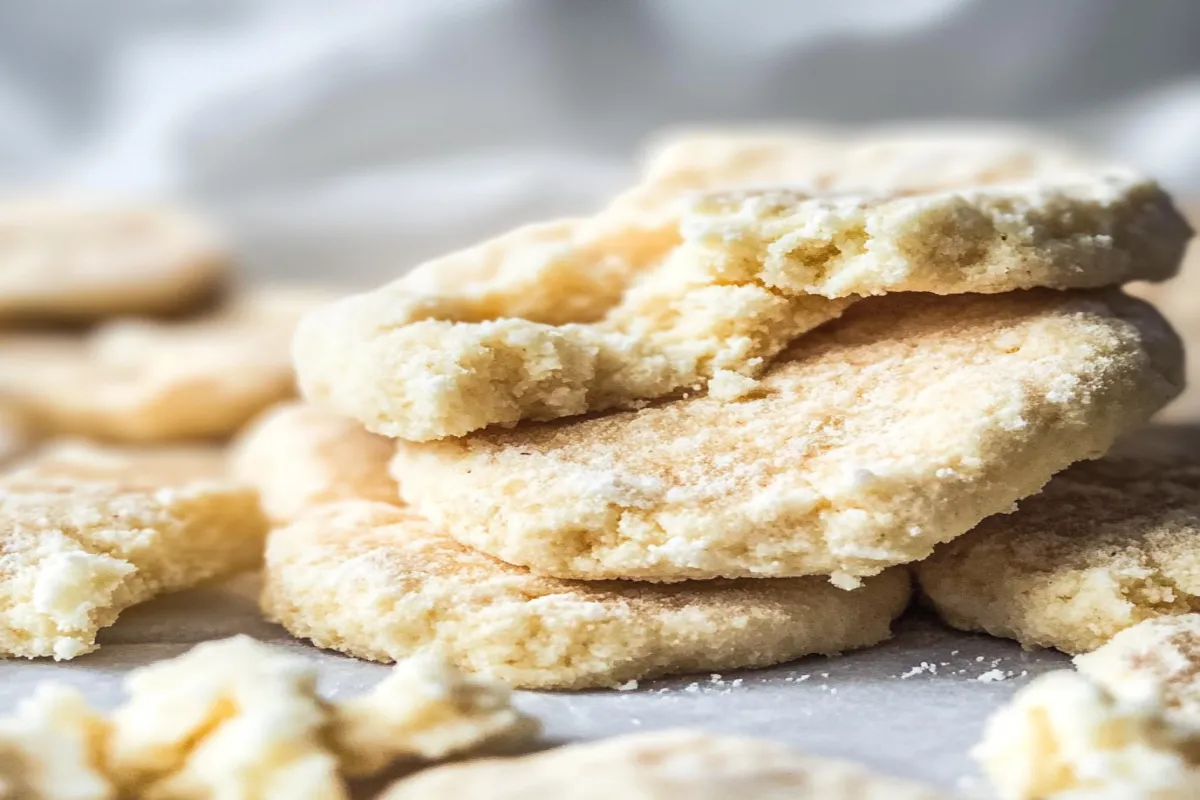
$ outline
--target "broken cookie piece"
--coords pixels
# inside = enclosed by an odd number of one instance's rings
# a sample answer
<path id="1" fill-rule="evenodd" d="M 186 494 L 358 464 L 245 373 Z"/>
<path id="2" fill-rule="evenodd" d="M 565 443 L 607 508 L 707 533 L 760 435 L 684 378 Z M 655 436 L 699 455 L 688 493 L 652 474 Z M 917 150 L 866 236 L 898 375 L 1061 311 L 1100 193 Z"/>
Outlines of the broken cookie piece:
<path id="1" fill-rule="evenodd" d="M 123 450 L 76 444 L 67 448 L 52 448 L 0 477 L 0 656 L 72 658 L 96 649 L 96 632 L 114 622 L 122 610 L 162 593 L 180 590 L 253 567 L 260 559 L 267 526 L 252 487 L 223 477 L 223 460 L 212 451 L 186 450 L 176 452 Z"/>
<path id="2" fill-rule="evenodd" d="M 1011 703 L 989 718 L 982 741 L 973 751 L 1001 800 L 1074 800 L 1078 798 L 1154 798 L 1158 800 L 1186 800 L 1200 796 L 1200 744 L 1189 733 L 1172 725 L 1156 705 L 1121 701 L 1094 682 L 1075 672 L 1064 670 L 1043 675 L 1018 692 Z"/>
<path id="3" fill-rule="evenodd" d="M 76 690 L 55 684 L 43 684 L 30 696 L 20 702 L 12 715 L 0 719 L 0 800 L 116 800 L 116 789 L 106 773 L 104 762 L 108 723 L 100 713 L 92 709 Z"/>

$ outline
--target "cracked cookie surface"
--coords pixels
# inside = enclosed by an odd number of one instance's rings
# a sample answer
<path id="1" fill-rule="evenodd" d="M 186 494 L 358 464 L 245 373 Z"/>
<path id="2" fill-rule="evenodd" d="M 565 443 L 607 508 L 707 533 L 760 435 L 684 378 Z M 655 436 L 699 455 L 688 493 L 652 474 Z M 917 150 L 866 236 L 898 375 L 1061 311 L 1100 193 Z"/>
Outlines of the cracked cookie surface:
<path id="1" fill-rule="evenodd" d="M 295 352 L 302 390 L 309 399 L 355 418 L 374 432 L 416 442 L 460 435 L 492 425 L 553 419 L 644 404 L 648 400 L 704 389 L 710 380 L 729 373 L 756 380 L 778 353 L 803 334 L 839 316 L 858 296 L 903 291 L 943 293 L 1000 292 L 1041 286 L 1055 288 L 1097 287 L 1140 278 L 1158 280 L 1172 275 L 1191 231 L 1156 184 L 1127 173 L 1111 173 L 911 195 L 815 197 L 806 190 L 755 190 L 703 196 L 683 214 L 679 227 L 683 242 L 628 289 L 599 322 L 556 325 L 516 317 L 470 322 L 444 316 L 437 300 L 385 290 L 349 298 L 308 316 L 297 333 Z"/>
<path id="2" fill-rule="evenodd" d="M 672 400 L 637 411 L 476 433 L 461 439 L 399 444 L 391 469 L 412 508 L 465 544 L 547 575 L 584 579 L 631 578 L 647 580 L 824 574 L 848 585 L 892 565 L 914 561 L 1043 486 L 1052 475 L 1075 461 L 1098 456 L 1125 430 L 1144 421 L 1180 390 L 1182 363 L 1178 339 L 1154 309 L 1115 290 L 1069 293 L 1042 291 L 948 297 L 903 293 L 861 301 L 835 322 L 804 337 L 774 364 L 753 393 L 735 403 L 707 397 Z"/>
<path id="3" fill-rule="evenodd" d="M 210 451 L 143 453 L 83 446 L 47 451 L 0 477 L 0 656 L 71 658 L 95 650 L 97 631 L 113 623 L 122 610 L 162 593 L 179 590 L 250 568 L 259 563 L 266 524 L 252 487 L 223 477 L 223 459 Z"/>
<path id="4" fill-rule="evenodd" d="M 271 534 L 267 547 L 263 611 L 295 635 L 361 658 L 390 662 L 427 647 L 436 647 L 457 667 L 522 688 L 586 688 L 676 673 L 771 665 L 814 653 L 831 653 L 874 644 L 890 637 L 890 623 L 908 605 L 908 574 L 896 570 L 867 580 L 861 589 L 848 593 L 816 578 L 757 581 L 709 581 L 665 586 L 625 581 L 583 582 L 544 578 L 464 547 L 407 509 L 378 503 L 348 502 L 317 508 Z"/>
<path id="5" fill-rule="evenodd" d="M 1104 459 L 1075 466 L 1050 482 L 1039 495 L 1024 500 L 1015 512 L 988 519 L 973 531 L 939 548 L 915 569 L 921 586 L 941 617 L 955 627 L 1015 639 L 1027 647 L 1051 647 L 1075 654 L 1093 650 L 1127 628 L 1150 618 L 1200 611 L 1200 551 L 1195 544 L 1200 531 L 1200 436 L 1195 429 L 1163 427 L 1133 433 Z"/>

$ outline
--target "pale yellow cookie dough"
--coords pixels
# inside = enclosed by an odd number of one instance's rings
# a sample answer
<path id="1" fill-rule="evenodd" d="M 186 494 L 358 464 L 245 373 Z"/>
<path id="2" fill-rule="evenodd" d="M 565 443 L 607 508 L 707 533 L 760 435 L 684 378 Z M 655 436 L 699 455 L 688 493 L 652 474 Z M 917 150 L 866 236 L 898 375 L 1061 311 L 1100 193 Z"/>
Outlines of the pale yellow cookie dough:
<path id="1" fill-rule="evenodd" d="M 339 800 L 348 796 L 338 771 L 338 761 L 324 740 L 329 711 L 316 692 L 316 668 L 306 660 L 272 649 L 244 636 L 198 645 L 183 656 L 137 669 L 125 680 L 129 699 L 112 715 L 107 767 L 123 795 L 151 800 L 189 800 L 193 798 L 281 798 Z"/>
<path id="2" fill-rule="evenodd" d="M 359 423 L 300 402 L 288 402 L 269 409 L 240 434 L 230 456 L 232 474 L 258 489 L 264 510 L 274 522 L 287 522 L 309 507 L 345 499 L 359 499 L 399 503 L 399 494 L 395 481 L 388 476 L 387 463 L 395 451 L 392 441 L 366 432 Z"/>
<path id="3" fill-rule="evenodd" d="M 271 534 L 267 549 L 263 606 L 266 614 L 295 634 L 322 646 L 371 660 L 390 661 L 436 646 L 450 662 L 464 670 L 524 688 L 584 688 L 676 673 L 764 666 L 815 653 L 833 653 L 874 644 L 890 636 L 890 622 L 906 607 L 910 591 L 904 571 L 893 571 L 868 580 L 858 591 L 846 592 L 815 578 L 760 581 L 717 581 L 666 586 L 622 581 L 587 583 L 544 578 L 458 545 L 445 534 L 404 508 L 359 501 L 319 507 Z"/>
<path id="4" fill-rule="evenodd" d="M 232 258 L 221 240 L 201 222 L 181 210 L 141 203 L 106 203 L 92 200 L 43 197 L 28 199 L 7 198 L 0 201 L 0 319 L 91 319 L 122 314 L 157 314 L 183 311 L 212 296 L 227 280 Z"/>
<path id="5" fill-rule="evenodd" d="M 1033 181 L 964 188 L 920 194 L 815 197 L 808 189 L 767 189 L 719 193 L 700 197 L 683 217 L 680 229 L 685 243 L 699 246 L 712 262 L 709 268 L 727 282 L 754 280 L 783 293 L 816 295 L 834 298 L 911 291 L 953 294 L 972 292 L 992 293 L 1031 288 L 1092 288 L 1138 280 L 1162 281 L 1175 274 L 1192 231 L 1162 188 L 1151 180 L 1118 169 L 1103 173 L 1040 177 Z"/>
<path id="6" fill-rule="evenodd" d="M 0 797 L 4 800 L 116 800 L 116 789 L 108 777 L 104 764 L 108 725 L 103 716 L 91 708 L 76 690 L 53 684 L 42 684 L 30 696 L 21 701 L 11 715 L 0 719 Z"/>
<path id="7" fill-rule="evenodd" d="M 587 579 L 630 578 L 653 580 L 754 576 L 832 575 L 841 585 L 929 555 L 934 545 L 961 535 L 988 516 L 1039 490 L 1052 475 L 1072 462 L 1101 455 L 1121 432 L 1143 421 L 1180 390 L 1181 356 L 1178 341 L 1160 317 L 1145 304 L 1112 291 L 1073 293 L 1045 291 L 948 297 L 901 293 L 857 303 L 838 321 L 802 338 L 759 383 L 758 389 L 737 403 L 701 396 L 602 417 L 484 432 L 456 440 L 400 444 L 392 470 L 412 508 L 464 544 L 547 575 Z"/>
<path id="8" fill-rule="evenodd" d="M 110 440 L 142 442 L 228 436 L 262 409 L 295 393 L 289 349 L 292 330 L 302 313 L 332 296 L 325 291 L 281 288 L 252 291 L 207 316 L 171 323 L 126 319 L 103 324 L 85 336 L 43 333 L 0 335 L 0 395 L 19 405 L 43 433 L 85 436 Z"/>
<path id="9" fill-rule="evenodd" d="M 932 557 L 916 566 L 923 592 L 943 618 L 953 626 L 1016 639 L 1027 647 L 1053 647 L 1074 654 L 1096 649 L 1119 632 L 1149 618 L 1200 611 L 1200 431 L 1163 427 L 1134 433 L 1106 458 L 1072 467 L 1051 481 L 1039 495 L 1025 499 L 1014 513 L 990 518 L 969 534 L 939 547 Z"/>
<path id="10" fill-rule="evenodd" d="M 615 798 L 675 798 L 691 800 L 935 800 L 945 797 L 935 789 L 900 779 L 883 776 L 851 762 L 806 755 L 778 742 L 684 730 L 672 730 L 628 735 L 597 742 L 571 745 L 516 759 L 487 759 L 445 766 L 397 782 L 382 796 L 381 800 L 521 800 L 538 797 L 560 800 L 611 800 Z"/>
<path id="11" fill-rule="evenodd" d="M 346 776 L 371 776 L 398 762 L 433 762 L 465 753 L 518 747 L 527 744 L 540 730 L 537 721 L 512 708 L 510 690 L 503 685 L 461 673 L 437 655 L 425 652 L 397 663 L 388 676 L 366 694 L 333 703 L 329 736 Z"/>
<path id="12" fill-rule="evenodd" d="M 1092 652 L 1077 656 L 1074 661 L 1078 670 L 1103 686 L 1116 697 L 1135 702 L 1158 702 L 1174 724 L 1200 732 L 1200 614 L 1193 613 L 1148 619 L 1116 634 L 1111 640 Z"/>
<path id="13" fill-rule="evenodd" d="M 417 441 L 462 435 L 489 425 L 551 419 L 628 406 L 688 390 L 702 390 L 711 378 L 728 373 L 754 379 L 791 340 L 841 314 L 854 297 L 891 291 L 998 292 L 1031 287 L 1096 287 L 1139 278 L 1158 280 L 1173 274 L 1190 230 L 1157 184 L 1127 172 L 1040 174 L 1026 183 L 989 185 L 987 181 L 1022 173 L 1009 154 L 980 157 L 960 175 L 984 182 L 955 190 L 923 191 L 911 164 L 889 183 L 891 193 L 815 196 L 825 190 L 806 182 L 819 158 L 806 141 L 752 140 L 714 145 L 715 151 L 665 168 L 593 220 L 560 222 L 514 232 L 373 292 L 345 299 L 309 316 L 298 331 L 295 352 L 302 391 L 311 400 L 358 420 L 375 433 Z M 642 247 L 647 236 L 662 245 L 616 262 L 641 264 L 614 299 L 573 276 L 583 264 L 603 265 L 586 272 L 587 280 L 605 282 L 611 260 L 597 255 L 617 245 L 600 246 L 579 232 L 591 226 L 611 229 L 623 248 Z M 690 202 L 688 190 L 756 185 L 768 178 L 800 180 L 799 188 L 704 195 Z M 913 152 L 928 159 L 928 144 L 881 146 L 865 157 L 870 163 L 903 165 Z"/>
<path id="14" fill-rule="evenodd" d="M 994 713 L 988 722 L 982 740 L 973 753 L 990 779 L 999 800 L 1188 800 L 1200 796 L 1200 743 L 1169 723 L 1156 705 L 1122 702 L 1084 676 L 1065 670 L 1043 675 L 1018 692 L 1011 703 Z"/>
<path id="15" fill-rule="evenodd" d="M 538 731 L 534 721 L 512 708 L 507 688 L 460 674 L 429 652 L 399 665 L 373 689 L 355 698 L 330 702 L 316 694 L 317 669 L 311 661 L 241 636 L 199 645 L 185 655 L 138 669 L 125 680 L 129 698 L 112 716 L 105 766 L 124 794 L 150 800 L 184 800 L 201 797 L 285 798 L 331 800 L 347 796 L 342 777 L 369 777 L 398 762 L 431 762 L 492 746 L 523 743 Z"/>
<path id="16" fill-rule="evenodd" d="M 69 448 L 56 448 L 0 477 L 0 656 L 72 658 L 94 650 L 97 630 L 112 624 L 122 610 L 162 593 L 183 589 L 252 567 L 259 562 L 267 525 L 252 487 L 220 476 L 220 461 L 207 452 L 141 453 L 75 445 Z"/>

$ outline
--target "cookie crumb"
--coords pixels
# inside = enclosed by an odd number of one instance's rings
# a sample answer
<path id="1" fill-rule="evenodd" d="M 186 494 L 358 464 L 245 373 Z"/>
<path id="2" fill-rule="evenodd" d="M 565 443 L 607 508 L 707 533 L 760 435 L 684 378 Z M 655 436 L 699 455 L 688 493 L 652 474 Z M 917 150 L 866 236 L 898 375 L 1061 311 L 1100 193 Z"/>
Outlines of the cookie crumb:
<path id="1" fill-rule="evenodd" d="M 709 396 L 717 399 L 730 401 L 745 397 L 758 389 L 759 381 L 736 372 L 722 369 L 715 372 L 708 385 Z"/>

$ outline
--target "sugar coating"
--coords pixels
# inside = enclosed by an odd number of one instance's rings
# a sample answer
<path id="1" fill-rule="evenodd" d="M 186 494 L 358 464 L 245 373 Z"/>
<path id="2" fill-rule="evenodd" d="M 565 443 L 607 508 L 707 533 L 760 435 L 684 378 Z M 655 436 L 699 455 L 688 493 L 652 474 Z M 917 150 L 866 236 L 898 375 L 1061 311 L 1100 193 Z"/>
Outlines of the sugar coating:
<path id="1" fill-rule="evenodd" d="M 601 417 L 477 433 L 457 440 L 400 444 L 391 469 L 413 510 L 466 545 L 547 575 L 566 578 L 675 580 L 716 577 L 830 575 L 841 584 L 929 555 L 934 545 L 961 535 L 987 517 L 1038 491 L 1053 474 L 1079 459 L 1098 457 L 1126 429 L 1145 420 L 1180 390 L 1181 355 L 1178 340 L 1151 307 L 1111 291 L 1071 293 L 1040 291 L 944 298 L 912 293 L 865 300 L 850 308 L 841 319 L 800 339 L 761 380 L 757 392 L 735 403 L 700 396 Z"/>
<path id="2" fill-rule="evenodd" d="M 602 741 L 571 745 L 516 759 L 488 759 L 439 767 L 395 783 L 380 800 L 440 800 L 444 798 L 488 798 L 492 800 L 516 800 L 531 797 L 552 797 L 558 800 L 605 800 L 617 797 L 688 798 L 692 800 L 723 800 L 734 796 L 751 800 L 937 800 L 944 796 L 934 789 L 904 780 L 879 775 L 851 762 L 809 756 L 777 742 L 684 730 L 673 730 L 620 736 Z"/>
<path id="3" fill-rule="evenodd" d="M 527 419 L 552 419 L 640 403 L 686 390 L 700 390 L 716 373 L 732 372 L 754 379 L 789 341 L 840 314 L 851 300 L 844 291 L 834 303 L 810 295 L 806 281 L 778 282 L 770 259 L 756 268 L 745 253 L 751 243 L 726 237 L 711 209 L 688 200 L 697 192 L 789 183 L 806 195 L 854 188 L 872 193 L 807 204 L 800 214 L 818 211 L 805 253 L 806 270 L 841 270 L 845 257 L 827 241 L 853 234 L 846 226 L 871 224 L 872 253 L 889 251 L 892 258 L 874 265 L 875 292 L 911 287 L 888 272 L 936 252 L 948 276 L 933 276 L 950 291 L 973 291 L 985 282 L 991 291 L 1035 285 L 1100 285 L 1131 277 L 1161 278 L 1172 248 L 1189 233 L 1160 191 L 1150 199 L 1121 195 L 1103 208 L 1115 214 L 1085 214 L 1094 182 L 1066 198 L 1046 189 L 1038 199 L 1055 200 L 1052 208 L 1033 203 L 1001 213 L 994 208 L 1003 191 L 909 199 L 907 193 L 1035 176 L 1068 159 L 1043 155 L 1040 144 L 963 136 L 942 159 L 955 167 L 924 176 L 934 148 L 928 139 L 917 135 L 843 145 L 802 136 L 717 138 L 682 141 L 649 165 L 647 180 L 592 219 L 559 221 L 526 228 L 429 264 L 388 287 L 340 302 L 311 315 L 298 330 L 295 353 L 302 390 L 307 398 L 358 420 L 373 432 L 420 442 Z M 1146 263 L 1124 264 L 1125 271 L 1091 269 L 1115 248 L 1105 235 L 1141 225 L 1147 233 L 1119 239 L 1116 259 L 1146 255 Z M 1000 247 L 990 241 L 1005 233 L 978 221 L 986 211 L 1003 218 L 1005 232 L 1036 221 L 1039 233 Z M 1015 262 L 1018 243 L 1036 257 L 1055 248 L 1055 265 L 1036 273 Z M 758 208 L 767 217 L 750 223 L 775 232 L 777 209 L 761 203 L 742 206 L 739 221 Z M 888 176 L 884 185 L 863 180 L 872 169 Z M 1085 233 L 1066 240 L 1071 224 L 1080 225 Z M 830 203 L 846 211 L 839 218 L 826 212 Z M 843 153 L 835 168 L 824 153 Z M 1133 204 L 1146 213 L 1115 213 Z M 855 177 L 839 182 L 841 168 Z"/>
<path id="4" fill-rule="evenodd" d="M 301 402 L 287 402 L 268 409 L 240 434 L 232 449 L 230 460 L 232 474 L 258 489 L 264 510 L 273 522 L 286 522 L 312 506 L 347 499 L 362 499 L 399 503 L 398 488 L 387 472 L 387 464 L 395 449 L 389 440 L 369 433 L 358 423 Z"/>
<path id="5" fill-rule="evenodd" d="M 0 476 L 0 656 L 72 658 L 95 649 L 97 630 L 112 624 L 122 610 L 162 593 L 183 589 L 253 567 L 259 561 L 267 525 L 252 487 L 221 477 L 222 460 L 211 452 L 148 453 L 76 445 L 50 449 Z"/>
<path id="6" fill-rule="evenodd" d="M 390 662 L 434 646 L 458 668 L 522 688 L 577 688 L 618 685 L 627 681 L 677 673 L 764 666 L 815 653 L 833 653 L 873 644 L 890 637 L 890 622 L 906 607 L 909 595 L 907 574 L 896 570 L 870 580 L 858 591 L 844 592 L 818 579 L 712 582 L 666 586 L 631 582 L 579 583 L 540 577 L 462 546 L 418 516 L 402 508 L 377 503 L 350 502 L 318 508 L 272 533 L 267 548 L 263 610 L 295 635 L 361 658 Z"/>
<path id="7" fill-rule="evenodd" d="M 1122 702 L 1083 675 L 1066 670 L 1044 674 L 1019 691 L 1011 702 L 994 713 L 973 753 L 990 780 L 1000 800 L 1118 800 L 1129 798 L 1153 798 L 1157 800 L 1183 800 L 1200 796 L 1200 763 L 1196 759 L 1196 740 L 1167 722 L 1157 706 Z"/>
<path id="8" fill-rule="evenodd" d="M 116 789 L 107 776 L 104 764 L 108 725 L 103 716 L 91 708 L 76 690 L 53 684 L 43 684 L 19 703 L 11 715 L 0 719 L 0 797 L 15 800 L 116 800 Z"/>
<path id="9" fill-rule="evenodd" d="M 504 685 L 461 673 L 436 654 L 425 652 L 399 662 L 385 679 L 364 695 L 334 703 L 329 737 L 347 776 L 373 775 L 398 762 L 436 762 L 454 755 L 486 749 L 511 748 L 528 743 L 538 733 L 538 722 L 512 707 L 510 692 Z"/>
<path id="10" fill-rule="evenodd" d="M 1200 532 L 1200 435 L 1166 426 L 1130 434 L 1107 458 L 1073 467 L 1054 479 L 1038 496 L 1026 499 L 1015 513 L 987 520 L 970 533 L 937 549 L 932 557 L 917 566 L 919 582 L 941 616 L 953 626 L 1016 639 L 1027 647 L 1052 647 L 1074 654 L 1094 650 L 1125 629 L 1151 618 L 1200 611 L 1200 574 L 1196 539 Z"/>
<path id="11" fill-rule="evenodd" d="M 158 314 L 184 311 L 213 294 L 227 281 L 232 258 L 221 240 L 200 221 L 181 210 L 152 205 L 100 203 L 82 198 L 38 197 L 0 200 L 0 320 L 86 320 L 121 314 Z"/>
<path id="12" fill-rule="evenodd" d="M 1174 724 L 1200 732 L 1200 614 L 1182 614 L 1149 619 L 1122 631 L 1096 650 L 1076 657 L 1075 664 L 1078 670 L 1103 686 L 1116 697 L 1134 702 L 1158 702 Z"/>
<path id="13" fill-rule="evenodd" d="M 943 294 L 1004 292 L 1030 288 L 1091 288 L 1137 280 L 1163 280 L 1175 274 L 1192 231 L 1162 188 L 1152 181 L 1122 169 L 1105 172 L 1043 176 L 1031 181 L 963 188 L 920 194 L 814 197 L 810 189 L 765 189 L 719 193 L 698 198 L 680 222 L 684 243 L 700 245 L 714 261 L 709 267 L 728 282 L 753 277 L 777 291 L 835 298 L 900 291 L 919 291 Z"/>
<path id="14" fill-rule="evenodd" d="M 303 659 L 280 653 L 243 636 L 228 640 L 201 644 L 182 656 L 137 669 L 126 678 L 127 701 L 112 714 L 107 765 L 123 796 L 165 800 L 205 797 L 264 797 L 334 800 L 348 796 L 339 776 L 337 758 L 322 741 L 329 714 L 323 701 L 316 694 L 316 668 Z"/>
<path id="15" fill-rule="evenodd" d="M 324 291 L 277 288 L 252 292 L 209 315 L 177 323 L 127 319 L 104 323 L 86 335 L 43 333 L 6 334 L 0 338 L 0 390 L 29 416 L 35 426 L 47 434 L 76 435 L 110 440 L 142 442 L 228 436 L 263 408 L 295 392 L 289 349 L 292 330 L 303 312 L 332 296 Z"/>
<path id="16" fill-rule="evenodd" d="M 399 761 L 430 762 L 482 748 L 522 743 L 536 732 L 536 723 L 511 707 L 507 688 L 461 675 L 430 652 L 400 664 L 370 692 L 347 700 L 328 702 L 317 696 L 315 666 L 306 660 L 242 636 L 198 645 L 185 655 L 135 670 L 125 682 L 129 698 L 112 716 L 106 765 L 124 795 L 166 800 L 200 797 L 263 797 L 333 799 L 347 797 L 342 776 L 368 777 Z"/>

